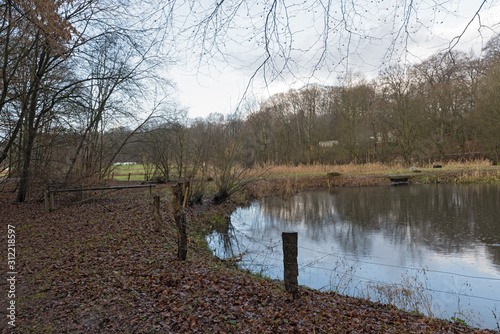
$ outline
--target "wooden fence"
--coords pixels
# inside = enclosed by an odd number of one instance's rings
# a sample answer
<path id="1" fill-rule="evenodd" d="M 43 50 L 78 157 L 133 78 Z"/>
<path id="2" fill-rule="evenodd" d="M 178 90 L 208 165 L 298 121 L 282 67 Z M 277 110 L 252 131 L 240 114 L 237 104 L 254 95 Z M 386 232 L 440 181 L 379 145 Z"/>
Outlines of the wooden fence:
<path id="1" fill-rule="evenodd" d="M 147 185 L 139 185 L 123 186 L 101 187 L 85 188 L 65 189 L 49 190 L 45 190 L 44 195 L 46 212 L 54 211 L 54 193 L 67 192 L 75 192 L 107 190 L 115 191 L 124 189 L 135 188 L 149 188 L 151 193 L 151 188 L 156 186 L 153 184 L 149 184 Z M 83 200 L 76 203 L 79 203 L 91 200 L 95 198 L 95 196 Z M 98 195 L 102 197 L 102 194 Z"/>

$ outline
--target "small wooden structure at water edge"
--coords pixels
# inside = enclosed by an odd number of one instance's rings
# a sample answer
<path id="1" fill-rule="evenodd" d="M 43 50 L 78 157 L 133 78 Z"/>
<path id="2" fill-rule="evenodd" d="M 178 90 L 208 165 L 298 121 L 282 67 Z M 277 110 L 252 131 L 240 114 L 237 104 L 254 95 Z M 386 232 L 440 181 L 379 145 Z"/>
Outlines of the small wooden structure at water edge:
<path id="1" fill-rule="evenodd" d="M 406 174 L 396 174 L 394 175 L 387 175 L 388 179 L 389 178 L 393 185 L 405 184 L 409 184 L 408 183 L 412 177 L 412 175 Z"/>

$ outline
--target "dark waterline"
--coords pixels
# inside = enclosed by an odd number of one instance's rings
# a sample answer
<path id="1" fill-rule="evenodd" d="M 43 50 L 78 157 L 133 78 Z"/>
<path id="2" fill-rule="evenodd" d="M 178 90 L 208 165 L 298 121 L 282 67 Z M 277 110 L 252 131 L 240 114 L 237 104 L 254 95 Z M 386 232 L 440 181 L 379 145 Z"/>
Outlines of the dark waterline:
<path id="1" fill-rule="evenodd" d="M 318 289 L 333 290 L 347 295 L 367 297 L 384 302 L 397 301 L 403 286 L 417 295 L 399 300 L 400 305 L 410 309 L 417 307 L 424 313 L 429 311 L 436 316 L 449 319 L 453 317 L 464 320 L 472 326 L 497 329 L 500 316 L 500 185 L 412 185 L 400 187 L 341 188 L 332 192 L 320 191 L 297 194 L 286 200 L 278 197 L 265 198 L 254 202 L 248 207 L 240 208 L 233 213 L 230 226 L 209 236 L 209 245 L 219 257 L 244 254 L 241 266 L 273 278 L 283 279 L 281 233 L 285 231 L 297 231 L 299 235 L 299 284 Z"/>

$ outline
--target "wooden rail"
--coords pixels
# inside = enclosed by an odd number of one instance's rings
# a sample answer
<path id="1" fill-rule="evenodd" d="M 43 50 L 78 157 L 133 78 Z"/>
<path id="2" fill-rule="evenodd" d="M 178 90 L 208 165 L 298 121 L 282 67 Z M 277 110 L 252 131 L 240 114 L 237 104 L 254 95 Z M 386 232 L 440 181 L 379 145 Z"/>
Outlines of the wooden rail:
<path id="1" fill-rule="evenodd" d="M 412 175 L 404 174 L 399 174 L 397 175 L 387 175 L 391 182 L 400 184 L 407 183 L 408 183 L 409 179 L 413 178 L 412 177 Z"/>
<path id="2" fill-rule="evenodd" d="M 121 186 L 103 187 L 83 188 L 65 189 L 49 190 L 45 190 L 44 195 L 46 212 L 54 211 L 54 193 L 63 192 L 80 192 L 87 191 L 106 190 L 110 190 L 114 191 L 123 189 L 134 188 L 149 188 L 151 192 L 151 188 L 157 186 L 153 184 L 149 184 L 147 185 L 141 185 Z M 76 203 L 90 200 L 96 197 L 94 196 Z"/>

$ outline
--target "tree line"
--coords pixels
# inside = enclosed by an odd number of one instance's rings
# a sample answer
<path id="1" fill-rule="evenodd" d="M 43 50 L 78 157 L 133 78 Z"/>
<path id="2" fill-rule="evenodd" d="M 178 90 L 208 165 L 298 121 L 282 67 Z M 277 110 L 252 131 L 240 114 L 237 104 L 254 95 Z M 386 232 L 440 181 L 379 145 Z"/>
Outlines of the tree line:
<path id="1" fill-rule="evenodd" d="M 250 163 L 290 164 L 392 162 L 397 161 L 407 165 L 477 158 L 488 158 L 494 164 L 498 163 L 500 156 L 500 121 L 499 36 L 487 42 L 483 57 L 477 57 L 458 51 L 436 54 L 416 65 L 391 67 L 382 71 L 378 77 L 370 81 L 353 74 L 340 86 L 309 85 L 300 89 L 274 95 L 247 116 L 242 127 Z"/>

